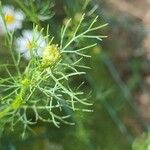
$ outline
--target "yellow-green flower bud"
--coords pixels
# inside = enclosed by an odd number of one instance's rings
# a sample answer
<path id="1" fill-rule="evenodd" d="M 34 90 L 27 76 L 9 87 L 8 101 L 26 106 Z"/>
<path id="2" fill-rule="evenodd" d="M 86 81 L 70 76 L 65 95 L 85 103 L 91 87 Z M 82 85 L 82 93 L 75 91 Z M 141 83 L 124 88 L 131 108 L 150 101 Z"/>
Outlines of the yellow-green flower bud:
<path id="1" fill-rule="evenodd" d="M 58 46 L 58 45 L 53 44 L 51 45 L 46 46 L 43 52 L 42 67 L 46 68 L 52 66 L 53 64 L 57 62 L 61 55 L 60 56 L 60 52 Z"/>

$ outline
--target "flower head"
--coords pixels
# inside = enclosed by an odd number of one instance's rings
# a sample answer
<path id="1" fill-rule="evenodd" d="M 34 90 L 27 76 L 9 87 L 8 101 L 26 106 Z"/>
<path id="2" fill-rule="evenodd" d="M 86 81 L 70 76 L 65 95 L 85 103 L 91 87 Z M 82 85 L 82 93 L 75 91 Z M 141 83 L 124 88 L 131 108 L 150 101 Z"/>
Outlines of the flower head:
<path id="1" fill-rule="evenodd" d="M 22 23 L 25 17 L 23 12 L 19 10 L 15 10 L 14 7 L 10 6 L 3 6 L 2 10 L 3 16 L 4 17 L 0 16 L 0 34 L 4 34 L 7 30 L 10 31 L 15 31 L 16 29 L 20 29 L 22 27 Z"/>
<path id="2" fill-rule="evenodd" d="M 54 64 L 55 62 L 56 64 L 56 62 L 60 57 L 60 52 L 58 48 L 58 45 L 53 44 L 51 45 L 47 45 L 44 50 L 43 53 L 42 66 L 46 68 Z"/>
<path id="3" fill-rule="evenodd" d="M 24 32 L 23 30 L 22 36 L 17 39 L 16 42 L 16 50 L 23 55 L 24 58 L 29 59 L 33 56 L 37 56 L 42 57 L 43 52 L 43 48 L 44 49 L 46 45 L 46 41 L 42 34 L 41 33 L 37 31 L 25 30 Z"/>

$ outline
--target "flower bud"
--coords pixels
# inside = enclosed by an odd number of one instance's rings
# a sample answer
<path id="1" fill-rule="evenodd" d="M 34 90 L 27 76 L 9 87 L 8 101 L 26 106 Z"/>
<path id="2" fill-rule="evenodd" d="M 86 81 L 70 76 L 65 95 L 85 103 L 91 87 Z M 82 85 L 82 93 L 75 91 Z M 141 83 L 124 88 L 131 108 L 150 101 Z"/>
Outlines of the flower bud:
<path id="1" fill-rule="evenodd" d="M 53 44 L 51 45 L 46 46 L 43 52 L 42 67 L 46 68 L 51 66 L 55 63 L 57 62 L 60 57 L 60 52 L 58 46 L 58 45 Z"/>

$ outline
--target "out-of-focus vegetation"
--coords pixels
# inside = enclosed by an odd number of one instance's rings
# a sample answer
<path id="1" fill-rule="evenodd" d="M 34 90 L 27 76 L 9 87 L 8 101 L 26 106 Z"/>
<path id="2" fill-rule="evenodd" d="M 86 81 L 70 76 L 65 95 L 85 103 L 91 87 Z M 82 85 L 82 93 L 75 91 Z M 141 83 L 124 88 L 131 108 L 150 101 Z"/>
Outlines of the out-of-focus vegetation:
<path id="1" fill-rule="evenodd" d="M 135 140 L 132 147 L 133 147 L 133 150 L 146 150 L 150 149 L 150 136 L 149 132 L 147 133 L 145 133 L 140 137 Z"/>
<path id="2" fill-rule="evenodd" d="M 102 41 L 95 47 L 87 52 L 92 56 L 91 60 L 88 59 L 83 62 L 92 68 L 87 71 L 86 77 L 75 78 L 71 83 L 74 87 L 78 81 L 84 82 L 83 87 L 87 94 L 92 90 L 90 101 L 94 103 L 92 107 L 93 111 L 89 113 L 85 112 L 76 112 L 72 114 L 72 119 L 77 125 L 71 126 L 62 124 L 60 128 L 57 128 L 52 125 L 40 122 L 36 125 L 32 126 L 34 133 L 27 133 L 26 139 L 21 139 L 19 134 L 20 130 L 18 126 L 14 132 L 6 131 L 2 138 L 0 140 L 0 150 L 27 150 L 25 149 L 34 150 L 132 150 L 150 150 L 150 143 L 148 130 L 150 122 L 150 71 L 149 67 L 150 63 L 150 16 L 150 2 L 141 0 L 130 1 L 126 0 L 90 0 L 55 0 L 54 7 L 50 10 L 55 14 L 48 22 L 50 25 L 50 30 L 55 36 L 55 41 L 59 40 L 59 35 L 61 24 L 66 22 L 69 18 L 73 18 L 73 23 L 75 26 L 84 12 L 87 15 L 99 16 L 99 21 L 101 24 L 105 23 L 109 23 L 108 27 L 102 30 L 99 34 L 107 35 L 108 37 Z M 0 44 L 0 63 L 3 63 L 7 58 L 7 52 L 2 48 L 2 44 Z M 3 0 L 2 2 L 6 4 L 12 4 L 19 7 L 15 1 Z M 35 2 L 40 3 L 40 0 L 35 0 Z M 89 39 L 86 43 L 91 43 Z M 86 19 L 89 23 L 91 20 Z M 4 43 L 1 39 L 0 43 Z M 4 71 L 0 71 L 1 75 Z M 143 131 L 146 133 L 142 135 Z M 30 26 L 28 23 L 26 26 Z"/>

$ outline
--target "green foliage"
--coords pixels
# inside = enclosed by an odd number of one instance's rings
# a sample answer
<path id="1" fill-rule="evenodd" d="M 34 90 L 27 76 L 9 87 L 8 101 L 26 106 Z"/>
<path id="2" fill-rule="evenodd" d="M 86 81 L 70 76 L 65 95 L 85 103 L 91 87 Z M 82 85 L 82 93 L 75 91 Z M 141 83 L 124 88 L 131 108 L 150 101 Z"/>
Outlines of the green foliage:
<path id="1" fill-rule="evenodd" d="M 132 146 L 132 150 L 149 150 L 150 148 L 150 132 L 146 132 L 148 133 L 143 133 L 143 135 L 135 139 L 135 141 L 134 141 Z"/>
<path id="2" fill-rule="evenodd" d="M 84 51 L 95 46 L 96 43 L 92 44 L 77 46 L 72 46 L 85 39 L 96 39 L 101 41 L 104 36 L 95 35 L 94 32 L 106 26 L 108 24 L 100 25 L 95 25 L 99 17 L 95 17 L 92 22 L 88 25 L 84 26 L 84 15 L 82 15 L 76 27 L 72 29 L 70 25 L 71 21 L 70 19 L 62 28 L 61 33 L 60 43 L 52 44 L 53 38 L 49 33 L 48 26 L 47 28 L 46 35 L 44 35 L 44 27 L 40 31 L 36 25 L 34 28 L 34 34 L 38 32 L 43 35 L 45 40 L 48 41 L 46 48 L 43 49 L 43 54 L 42 58 L 34 55 L 37 51 L 37 47 L 33 48 L 37 43 L 38 39 L 34 39 L 29 43 L 31 48 L 30 55 L 31 58 L 28 63 L 25 67 L 23 73 L 20 69 L 20 65 L 22 61 L 20 53 L 17 57 L 14 50 L 13 43 L 14 39 L 16 35 L 13 33 L 7 31 L 6 41 L 7 43 L 6 45 L 10 51 L 14 64 L 12 67 L 16 68 L 17 74 L 12 74 L 9 70 L 8 64 L 3 64 L 1 67 L 6 69 L 9 77 L 2 77 L 0 81 L 1 92 L 0 111 L 0 121 L 3 125 L 1 128 L 3 129 L 5 124 L 10 126 L 11 130 L 14 130 L 14 126 L 19 123 L 22 123 L 23 127 L 23 131 L 22 136 L 24 136 L 26 129 L 40 121 L 51 123 L 53 123 L 56 127 L 60 127 L 60 121 L 68 124 L 74 124 L 66 120 L 70 117 L 70 114 L 65 114 L 66 109 L 69 109 L 73 111 L 77 110 L 88 111 L 92 111 L 88 108 L 80 108 L 81 104 L 89 106 L 93 104 L 88 102 L 86 97 L 83 92 L 78 91 L 81 85 L 79 82 L 79 86 L 73 89 L 70 84 L 70 81 L 77 76 L 84 74 L 86 73 L 82 71 L 78 71 L 78 68 L 90 68 L 87 66 L 82 65 L 82 59 L 85 57 L 91 57 L 84 52 Z M 24 6 L 24 2 L 18 1 L 16 1 L 25 13 L 25 14 L 30 15 L 28 19 L 34 23 L 40 21 L 38 17 L 33 16 L 35 15 L 39 15 L 35 12 L 33 13 L 29 13 L 30 7 L 27 9 L 26 3 Z M 29 114 L 32 114 L 32 117 L 29 117 Z M 71 29 L 74 32 L 70 32 Z"/>
<path id="3" fill-rule="evenodd" d="M 137 37 L 135 34 L 137 24 L 132 21 L 129 26 L 129 20 L 123 17 L 119 13 L 115 15 L 110 11 L 111 7 L 107 7 L 107 2 L 99 0 L 18 0 L 2 0 L 2 5 L 13 5 L 16 9 L 21 9 L 24 13 L 26 17 L 23 23 L 23 28 L 18 30 L 13 33 L 9 32 L 4 37 L 0 37 L 0 67 L 0 134 L 3 133 L 0 140 L 0 149 L 4 150 L 17 149 L 25 150 L 28 149 L 34 150 L 49 149 L 62 150 L 60 149 L 73 150 L 126 150 L 130 150 L 134 138 L 141 129 L 141 123 L 138 117 L 138 112 L 133 102 L 133 96 L 131 92 L 136 91 L 141 84 L 141 75 L 140 70 L 142 59 L 136 58 L 132 58 L 128 61 L 123 59 L 124 65 L 120 64 L 122 58 L 119 57 L 119 64 L 116 56 L 117 50 L 124 50 L 122 46 L 131 45 L 133 38 L 135 43 Z M 43 56 L 35 57 L 36 51 L 35 47 L 31 51 L 31 59 L 26 60 L 16 51 L 15 42 L 23 33 L 24 28 L 34 30 L 33 34 L 40 31 L 40 35 L 46 42 L 46 47 Z M 123 68 L 130 69 L 132 75 L 128 75 L 127 79 L 122 78 L 122 71 Z M 132 36 L 128 38 L 130 42 L 126 42 L 125 33 L 118 36 L 116 33 L 122 33 L 125 27 L 125 32 L 129 32 Z M 32 46 L 36 45 L 37 39 L 32 38 L 34 43 L 28 46 Z M 102 28 L 106 26 L 105 22 L 109 22 L 109 28 Z M 105 41 L 101 40 L 106 37 L 102 35 L 110 35 Z M 21 132 L 24 139 L 20 138 Z M 126 78 L 126 74 L 123 74 Z"/>

